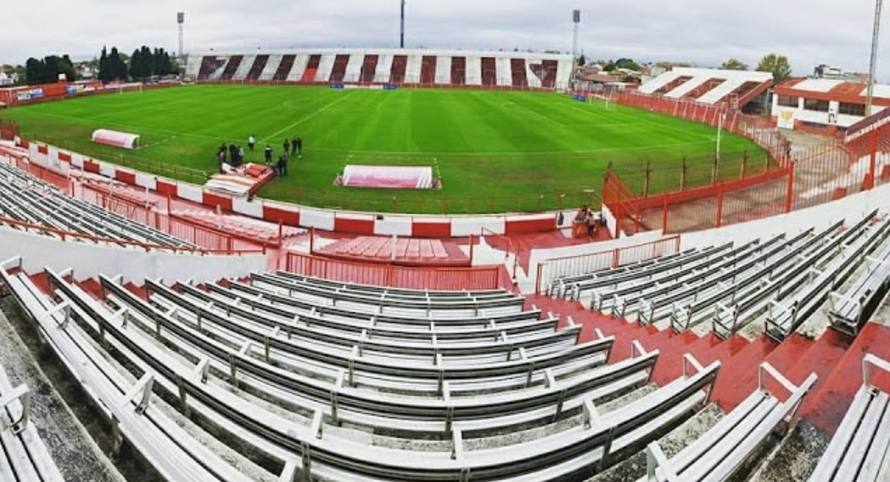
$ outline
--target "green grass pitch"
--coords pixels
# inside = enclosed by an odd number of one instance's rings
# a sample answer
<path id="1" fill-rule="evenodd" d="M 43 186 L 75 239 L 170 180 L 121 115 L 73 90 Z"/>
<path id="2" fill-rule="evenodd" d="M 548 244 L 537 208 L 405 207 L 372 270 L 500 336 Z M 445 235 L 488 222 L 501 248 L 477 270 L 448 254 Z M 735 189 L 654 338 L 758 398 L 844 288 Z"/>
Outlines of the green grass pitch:
<path id="1" fill-rule="evenodd" d="M 102 95 L 7 109 L 0 116 L 17 121 L 22 136 L 76 151 L 104 160 L 171 176 L 171 165 L 211 172 L 216 170 L 215 149 L 223 142 L 244 145 L 249 134 L 255 134 L 260 144 L 247 160 L 262 162 L 262 144 L 272 144 L 277 159 L 284 138 L 298 135 L 304 139 L 304 157 L 289 162 L 289 176 L 272 182 L 259 195 L 266 198 L 326 207 L 378 212 L 441 213 L 521 212 L 572 206 L 597 200 L 605 170 L 610 161 L 620 173 L 638 174 L 648 160 L 654 168 L 652 191 L 678 188 L 677 177 L 657 173 L 674 172 L 683 156 L 689 159 L 688 185 L 709 182 L 717 136 L 714 128 L 620 105 L 585 104 L 554 93 L 431 89 L 367 90 L 336 90 L 325 87 L 272 87 L 203 85 L 120 94 Z M 332 183 L 346 164 L 435 165 L 443 182 L 443 189 L 426 191 L 374 190 L 338 187 Z M 739 136 L 723 134 L 721 177 L 738 176 L 738 160 L 745 151 L 750 158 L 765 159 L 763 151 L 750 141 Z M 141 134 L 143 147 L 133 152 L 92 144 L 90 134 L 96 128 L 117 129 Z M 185 180 L 200 181 L 193 176 L 179 173 Z"/>

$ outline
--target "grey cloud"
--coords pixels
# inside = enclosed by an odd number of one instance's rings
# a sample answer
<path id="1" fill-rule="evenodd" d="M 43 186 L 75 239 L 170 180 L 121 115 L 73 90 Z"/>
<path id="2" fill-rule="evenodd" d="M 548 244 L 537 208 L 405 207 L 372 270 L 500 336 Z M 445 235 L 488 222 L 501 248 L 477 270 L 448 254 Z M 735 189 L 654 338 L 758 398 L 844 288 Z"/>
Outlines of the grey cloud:
<path id="1" fill-rule="evenodd" d="M 798 75 L 808 73 L 816 63 L 830 63 L 853 71 L 867 68 L 874 0 L 635 0 L 620 2 L 513 0 L 408 0 L 408 43 L 412 47 L 451 48 L 567 50 L 571 48 L 570 10 L 582 8 L 581 47 L 590 58 L 629 56 L 644 60 L 684 60 L 714 66 L 732 55 L 754 65 L 763 54 L 773 50 L 788 55 Z M 187 13 L 186 50 L 252 50 L 258 48 L 317 47 L 397 47 L 399 0 L 251 0 L 158 0 L 154 1 L 82 0 L 71 4 L 57 0 L 35 0 L 5 4 L 3 29 L 0 33 L 0 63 L 23 63 L 27 57 L 62 52 L 81 58 L 94 56 L 103 44 L 116 45 L 128 53 L 141 44 L 160 45 L 175 51 L 177 40 L 175 12 L 182 9 Z M 890 59 L 890 32 L 881 44 L 884 58 Z M 890 61 L 880 67 L 880 76 L 890 82 Z"/>

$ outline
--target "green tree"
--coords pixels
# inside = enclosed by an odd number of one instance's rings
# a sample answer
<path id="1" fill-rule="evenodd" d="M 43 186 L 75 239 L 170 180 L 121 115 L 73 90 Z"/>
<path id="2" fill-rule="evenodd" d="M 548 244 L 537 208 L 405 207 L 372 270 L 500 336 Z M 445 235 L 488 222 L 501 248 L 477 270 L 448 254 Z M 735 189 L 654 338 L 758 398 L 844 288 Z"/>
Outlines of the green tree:
<path id="1" fill-rule="evenodd" d="M 761 60 L 757 68 L 757 71 L 766 72 L 772 72 L 775 83 L 779 83 L 791 77 L 792 69 L 789 61 L 787 57 L 775 53 L 771 53 L 764 56 Z"/>
<path id="2" fill-rule="evenodd" d="M 735 58 L 731 58 L 721 64 L 721 68 L 725 70 L 735 70 L 744 71 L 749 70 L 749 66 L 741 61 Z"/>
<path id="3" fill-rule="evenodd" d="M 616 69 L 627 69 L 637 71 L 641 71 L 641 66 L 633 60 L 628 58 L 621 58 L 616 60 L 614 64 Z"/>
<path id="4" fill-rule="evenodd" d="M 582 66 L 586 65 L 586 57 L 583 55 L 585 54 L 580 54 L 577 60 L 577 64 L 578 66 Z"/>
<path id="5" fill-rule="evenodd" d="M 116 47 L 112 47 L 107 60 L 107 64 L 109 75 L 108 80 L 127 80 L 128 76 L 127 77 L 128 66 Z"/>
<path id="6" fill-rule="evenodd" d="M 42 83 L 42 79 L 44 66 L 40 60 L 32 57 L 27 60 L 25 65 L 26 69 L 26 83 L 32 85 Z"/>

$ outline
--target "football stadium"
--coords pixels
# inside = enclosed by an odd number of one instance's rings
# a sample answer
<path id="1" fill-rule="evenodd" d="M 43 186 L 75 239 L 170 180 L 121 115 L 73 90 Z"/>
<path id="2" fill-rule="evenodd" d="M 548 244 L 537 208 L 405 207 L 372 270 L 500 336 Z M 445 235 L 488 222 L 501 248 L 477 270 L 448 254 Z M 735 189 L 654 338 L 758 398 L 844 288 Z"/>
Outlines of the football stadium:
<path id="1" fill-rule="evenodd" d="M 756 35 L 752 18 L 697 0 L 679 2 L 697 11 L 695 18 L 645 0 L 655 13 L 614 26 L 600 7 L 591 34 L 576 7 L 520 5 L 489 17 L 456 5 L 378 6 L 344 0 L 335 14 L 307 0 L 283 8 L 300 36 L 263 25 L 234 5 L 199 6 L 156 24 L 154 7 L 89 0 L 82 7 L 117 9 L 138 20 L 126 28 L 99 26 L 77 12 L 48 12 L 41 30 L 33 22 L 9 23 L 15 41 L 0 52 L 0 481 L 502 481 L 683 482 L 888 481 L 890 473 L 890 84 L 880 84 L 882 1 L 810 6 L 806 18 L 838 20 L 824 48 L 808 48 L 786 30 L 777 4 L 774 39 Z M 719 32 L 701 44 L 710 29 L 684 34 L 713 15 Z M 398 38 L 385 36 L 379 23 L 398 24 Z M 413 11 L 422 27 L 412 39 Z M 871 52 L 847 53 L 871 41 Z"/>

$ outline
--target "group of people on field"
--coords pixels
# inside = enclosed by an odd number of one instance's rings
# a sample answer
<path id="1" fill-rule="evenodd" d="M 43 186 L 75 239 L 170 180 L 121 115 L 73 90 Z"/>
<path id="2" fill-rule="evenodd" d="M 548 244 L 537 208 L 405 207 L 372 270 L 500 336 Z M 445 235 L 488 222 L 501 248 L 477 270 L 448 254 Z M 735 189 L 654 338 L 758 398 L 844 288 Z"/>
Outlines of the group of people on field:
<path id="1" fill-rule="evenodd" d="M 294 156 L 302 158 L 303 141 L 301 137 L 295 135 L 293 138 L 284 140 L 282 144 L 282 152 L 273 163 L 274 150 L 270 144 L 266 144 L 263 150 L 265 162 L 266 166 L 270 168 L 279 176 L 283 177 L 287 175 L 289 159 Z M 220 173 L 226 172 L 224 166 L 228 165 L 237 168 L 245 163 L 245 152 L 244 148 L 233 143 L 229 145 L 222 143 L 217 152 Z M 248 152 L 252 153 L 256 150 L 257 142 L 255 135 L 251 134 L 247 139 Z"/>

